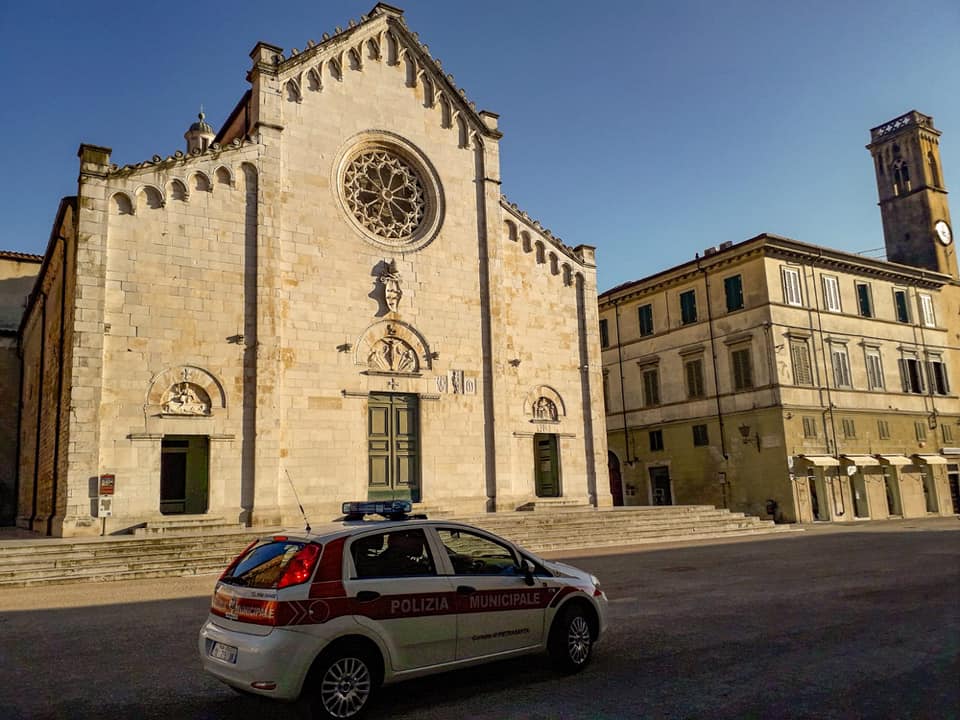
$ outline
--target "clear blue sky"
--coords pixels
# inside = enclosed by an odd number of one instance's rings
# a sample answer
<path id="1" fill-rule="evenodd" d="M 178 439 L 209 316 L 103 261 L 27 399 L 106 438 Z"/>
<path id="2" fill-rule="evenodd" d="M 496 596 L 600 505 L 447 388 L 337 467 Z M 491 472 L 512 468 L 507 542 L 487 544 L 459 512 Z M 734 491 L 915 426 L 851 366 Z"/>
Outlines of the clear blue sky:
<path id="1" fill-rule="evenodd" d="M 769 232 L 855 252 L 883 246 L 871 159 L 865 148 L 871 128 L 914 108 L 933 116 L 943 134 L 941 149 L 946 184 L 954 189 L 954 225 L 960 225 L 960 11 L 958 0 L 892 1 L 819 0 L 798 2 L 689 0 L 585 2 L 398 0 L 409 24 L 479 107 L 500 113 L 503 192 L 567 243 L 597 246 L 601 291 L 687 260 L 707 246 Z M 218 128 L 247 87 L 248 53 L 258 40 L 297 49 L 372 9 L 374 0 L 290 0 L 274 3 L 239 0 L 230 3 L 24 2 L 0 1 L 1 63 L 7 69 L 0 127 L 4 130 L 6 171 L 0 177 L 0 248 L 43 253 L 59 198 L 76 193 L 77 149 L 81 141 L 113 147 L 113 161 L 124 165 L 183 148 L 182 135 L 203 103 L 210 122 Z"/>

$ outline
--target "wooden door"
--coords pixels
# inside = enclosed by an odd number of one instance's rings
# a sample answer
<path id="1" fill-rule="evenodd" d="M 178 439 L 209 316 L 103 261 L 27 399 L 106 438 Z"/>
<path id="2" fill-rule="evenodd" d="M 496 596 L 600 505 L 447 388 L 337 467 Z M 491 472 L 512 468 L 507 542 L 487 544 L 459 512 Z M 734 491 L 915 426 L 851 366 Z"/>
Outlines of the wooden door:
<path id="1" fill-rule="evenodd" d="M 368 459 L 369 464 L 368 499 L 374 500 L 393 499 L 409 499 L 415 502 L 420 501 L 419 424 L 418 396 L 402 394 L 370 395 L 368 402 Z"/>
<path id="2" fill-rule="evenodd" d="M 561 496 L 560 487 L 559 458 L 556 434 L 535 434 L 534 438 L 535 464 L 535 488 L 537 497 L 557 497 Z"/>

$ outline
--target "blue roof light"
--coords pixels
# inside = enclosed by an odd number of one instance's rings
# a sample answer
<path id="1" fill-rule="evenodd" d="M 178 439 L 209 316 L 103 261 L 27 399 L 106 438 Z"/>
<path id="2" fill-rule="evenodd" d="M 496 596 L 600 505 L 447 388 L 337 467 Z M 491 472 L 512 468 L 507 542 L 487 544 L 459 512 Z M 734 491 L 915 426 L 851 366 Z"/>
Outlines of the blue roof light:
<path id="1" fill-rule="evenodd" d="M 390 518 L 400 517 L 408 515 L 412 509 L 412 502 L 404 500 L 397 500 L 393 501 L 365 501 L 343 502 L 341 511 L 349 518 L 361 518 L 367 515 L 378 515 Z"/>

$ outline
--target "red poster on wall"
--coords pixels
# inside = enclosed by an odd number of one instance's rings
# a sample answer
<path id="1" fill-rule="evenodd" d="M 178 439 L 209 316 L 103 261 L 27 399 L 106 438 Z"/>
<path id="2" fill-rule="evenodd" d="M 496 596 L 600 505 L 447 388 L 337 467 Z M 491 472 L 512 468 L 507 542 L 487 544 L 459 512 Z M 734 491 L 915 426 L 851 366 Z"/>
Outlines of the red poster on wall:
<path id="1" fill-rule="evenodd" d="M 102 474 L 99 478 L 99 496 L 110 496 L 114 495 L 115 483 L 115 474 Z"/>

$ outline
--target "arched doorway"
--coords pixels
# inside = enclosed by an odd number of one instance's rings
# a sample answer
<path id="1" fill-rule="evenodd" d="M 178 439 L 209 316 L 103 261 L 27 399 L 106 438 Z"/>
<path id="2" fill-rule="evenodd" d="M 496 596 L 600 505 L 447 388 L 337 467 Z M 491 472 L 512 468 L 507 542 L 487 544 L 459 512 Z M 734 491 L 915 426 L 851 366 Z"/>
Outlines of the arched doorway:
<path id="1" fill-rule="evenodd" d="M 608 467 L 610 491 L 613 501 L 613 506 L 624 506 L 623 490 L 619 459 L 612 451 L 608 451 Z"/>

